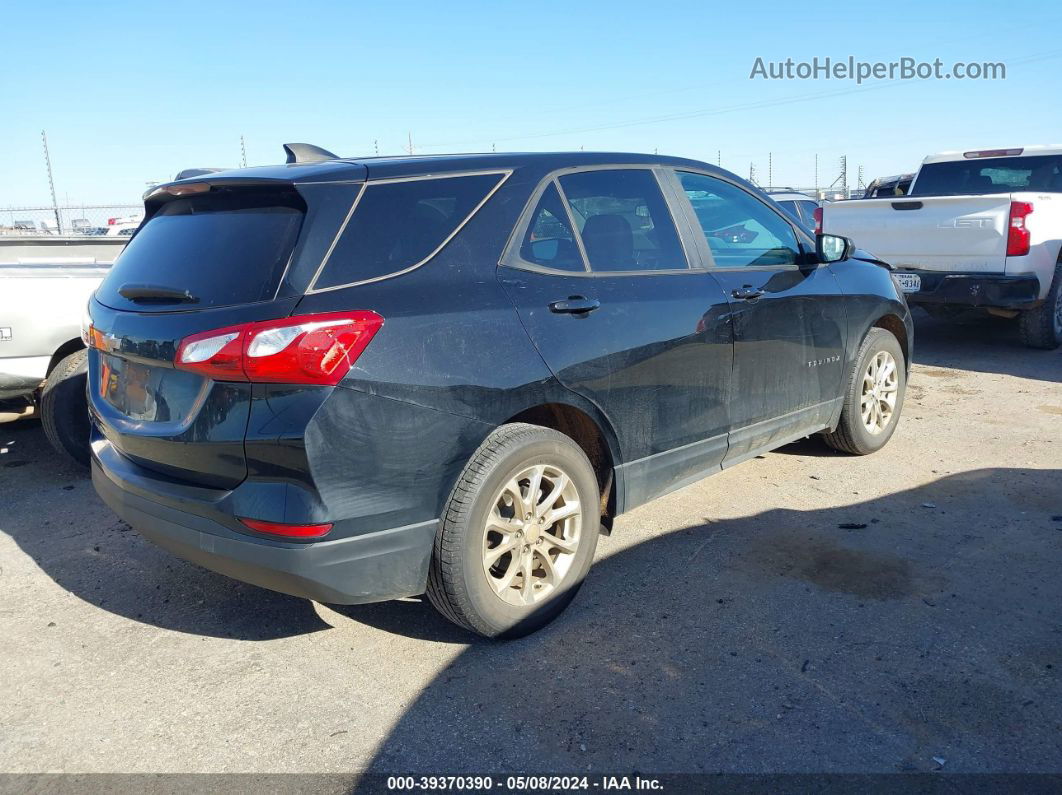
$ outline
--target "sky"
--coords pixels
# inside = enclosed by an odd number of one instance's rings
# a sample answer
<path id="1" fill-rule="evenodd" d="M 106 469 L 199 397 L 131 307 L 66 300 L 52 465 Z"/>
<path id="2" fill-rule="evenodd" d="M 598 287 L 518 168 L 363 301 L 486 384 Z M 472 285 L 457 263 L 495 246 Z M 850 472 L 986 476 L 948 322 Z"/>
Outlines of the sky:
<path id="1" fill-rule="evenodd" d="M 1062 142 L 1060 5 L 1055 2 L 998 3 L 856 2 L 552 2 L 326 2 L 322 0 L 98 3 L 0 0 L 0 207 L 47 205 L 51 202 L 41 140 L 47 134 L 59 204 L 138 203 L 148 183 L 170 180 L 183 167 L 239 166 L 243 135 L 248 165 L 283 162 L 282 142 L 311 142 L 344 156 L 404 153 L 411 135 L 415 152 L 568 150 L 653 151 L 709 161 L 747 177 L 752 163 L 758 182 L 804 187 L 817 184 L 827 186 L 840 174 L 839 159 L 846 155 L 851 185 L 861 164 L 866 179 L 915 170 L 923 157 L 932 152 Z M 1004 62 L 1006 80 L 785 80 L 749 79 L 757 57 L 771 61 L 849 58 L 871 62 L 911 57 L 918 61 Z"/>

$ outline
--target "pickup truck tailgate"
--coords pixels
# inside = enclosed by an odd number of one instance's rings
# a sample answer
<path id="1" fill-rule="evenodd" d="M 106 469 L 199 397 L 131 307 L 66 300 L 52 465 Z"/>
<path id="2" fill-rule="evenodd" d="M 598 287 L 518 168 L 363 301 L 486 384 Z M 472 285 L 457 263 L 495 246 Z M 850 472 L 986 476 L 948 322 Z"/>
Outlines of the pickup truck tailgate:
<path id="1" fill-rule="evenodd" d="M 923 270 L 998 273 L 1005 272 L 1007 236 L 1011 197 L 1009 193 L 979 196 L 901 197 L 882 199 L 840 201 L 828 205 L 824 211 L 823 232 L 850 237 L 858 247 L 868 250 L 897 268 Z"/>

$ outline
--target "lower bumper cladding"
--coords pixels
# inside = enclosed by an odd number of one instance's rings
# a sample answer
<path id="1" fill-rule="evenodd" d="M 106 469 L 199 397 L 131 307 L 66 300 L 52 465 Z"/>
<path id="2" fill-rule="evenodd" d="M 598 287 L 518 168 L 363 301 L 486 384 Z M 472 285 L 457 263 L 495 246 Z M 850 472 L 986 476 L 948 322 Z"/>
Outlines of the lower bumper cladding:
<path id="1" fill-rule="evenodd" d="M 413 596 L 424 592 L 437 520 L 353 536 L 313 542 L 302 539 L 290 542 L 241 534 L 212 519 L 153 501 L 126 487 L 119 475 L 108 470 L 95 455 L 92 462 L 92 482 L 105 503 L 140 534 L 177 556 L 234 579 L 298 597 L 334 604 L 359 604 Z"/>

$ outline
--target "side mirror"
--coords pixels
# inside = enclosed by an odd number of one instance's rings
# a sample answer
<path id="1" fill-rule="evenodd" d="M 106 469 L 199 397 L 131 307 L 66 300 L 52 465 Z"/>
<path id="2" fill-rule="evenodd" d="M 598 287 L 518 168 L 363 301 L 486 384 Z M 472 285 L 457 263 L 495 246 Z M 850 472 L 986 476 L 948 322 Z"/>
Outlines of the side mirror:
<path id="1" fill-rule="evenodd" d="M 828 264 L 849 258 L 854 251 L 854 244 L 850 239 L 840 236 L 820 233 L 816 237 L 816 252 L 819 262 Z"/>

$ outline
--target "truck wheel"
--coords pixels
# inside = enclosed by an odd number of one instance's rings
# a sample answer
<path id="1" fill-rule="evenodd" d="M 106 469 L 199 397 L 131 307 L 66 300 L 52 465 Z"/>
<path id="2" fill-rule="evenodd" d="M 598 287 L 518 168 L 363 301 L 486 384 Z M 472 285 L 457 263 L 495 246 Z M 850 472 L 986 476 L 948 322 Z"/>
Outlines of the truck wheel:
<path id="1" fill-rule="evenodd" d="M 1022 341 L 1026 346 L 1040 349 L 1055 350 L 1062 342 L 1062 261 L 1056 265 L 1052 285 L 1042 305 L 1036 309 L 1024 311 L 1019 315 L 1019 328 Z"/>
<path id="2" fill-rule="evenodd" d="M 570 438 L 552 429 L 516 422 L 496 429 L 480 446 L 466 466 L 450 496 L 434 546 L 426 596 L 443 615 L 460 626 L 487 637 L 520 637 L 539 629 L 560 614 L 576 595 L 592 562 L 600 529 L 600 498 L 597 478 L 587 456 Z"/>
<path id="3" fill-rule="evenodd" d="M 857 455 L 865 455 L 881 449 L 888 441 L 895 430 L 902 408 L 906 385 L 906 371 L 902 350 L 896 338 L 887 330 L 871 327 L 860 347 L 844 398 L 841 416 L 836 430 L 824 434 L 826 444 L 838 450 Z"/>
<path id="4" fill-rule="evenodd" d="M 83 466 L 89 466 L 89 445 L 90 427 L 86 395 L 87 367 L 87 350 L 81 349 L 60 360 L 47 377 L 40 399 L 41 421 L 47 437 L 54 448 Z"/>

